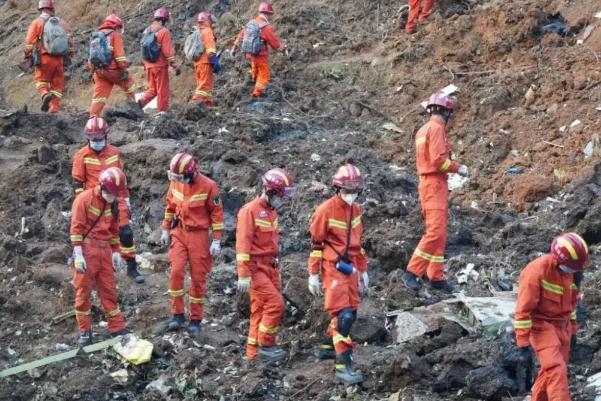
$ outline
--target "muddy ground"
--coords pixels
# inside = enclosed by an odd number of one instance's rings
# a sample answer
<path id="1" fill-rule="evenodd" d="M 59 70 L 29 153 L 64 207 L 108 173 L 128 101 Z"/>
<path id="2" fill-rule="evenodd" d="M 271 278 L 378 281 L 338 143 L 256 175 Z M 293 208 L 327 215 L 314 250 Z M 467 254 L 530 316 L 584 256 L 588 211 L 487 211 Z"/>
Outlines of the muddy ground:
<path id="1" fill-rule="evenodd" d="M 480 280 L 457 286 L 468 296 L 489 296 L 514 284 L 523 265 L 547 249 L 552 237 L 563 230 L 577 230 L 589 241 L 596 263 L 601 239 L 600 217 L 601 169 L 597 152 L 587 159 L 582 151 L 599 129 L 601 29 L 596 29 L 582 46 L 575 43 L 601 6 L 597 1 L 439 1 L 430 20 L 412 38 L 398 34 L 404 22 L 397 1 L 299 2 L 284 0 L 275 3 L 274 27 L 292 48 L 288 56 L 273 56 L 274 80 L 266 98 L 252 103 L 246 64 L 223 55 L 224 72 L 216 80 L 215 95 L 218 106 L 210 111 L 186 104 L 193 90 L 192 66 L 173 81 L 172 113 L 164 118 L 141 114 L 125 103 L 116 89 L 106 116 L 114 127 L 110 139 L 123 152 L 137 221 L 135 229 L 139 253 L 152 253 L 152 270 L 144 270 L 148 283 L 136 286 L 122 273 L 119 277 L 119 302 L 132 329 L 156 345 L 151 363 L 127 367 L 128 381 L 119 383 L 110 374 L 124 367 L 121 361 L 100 352 L 0 381 L 0 400 L 252 400 L 489 400 L 516 399 L 515 383 L 499 362 L 506 346 L 500 337 L 470 333 L 456 323 L 446 322 L 436 331 L 403 344 L 394 344 L 384 312 L 434 304 L 444 298 L 426 290 L 416 295 L 404 289 L 399 279 L 422 232 L 413 155 L 413 135 L 426 118 L 419 105 L 430 93 L 452 83 L 459 87 L 458 108 L 449 131 L 456 158 L 472 168 L 470 181 L 452 193 L 447 269 L 450 280 L 470 262 L 480 273 Z M 84 143 L 81 133 L 92 89 L 83 67 L 88 32 L 109 11 L 125 15 L 127 47 L 137 81 L 143 86 L 137 43 L 150 11 L 162 5 L 160 1 L 142 1 L 131 5 L 111 6 L 109 1 L 74 0 L 58 9 L 71 25 L 80 49 L 65 98 L 65 114 L 49 116 L 38 113 L 39 102 L 29 75 L 20 78 L 14 66 L 27 25 L 36 13 L 26 2 L 0 1 L 0 24 L 6 28 L 0 35 L 0 109 L 0 313 L 0 369 L 56 353 L 57 344 L 75 345 L 77 336 L 73 319 L 51 325 L 51 318 L 72 308 L 73 290 L 65 262 L 70 252 L 67 215 L 72 201 L 70 156 Z M 370 258 L 372 289 L 362 304 L 352 335 L 358 345 L 356 363 L 367 379 L 361 386 L 346 388 L 333 382 L 333 363 L 317 363 L 316 348 L 327 318 L 306 290 L 309 216 L 317 205 L 332 194 L 327 183 L 337 165 L 353 161 L 367 174 L 367 187 L 360 198 L 365 217 L 365 248 Z M 226 213 L 225 247 L 210 276 L 204 336 L 199 344 L 184 334 L 163 333 L 168 314 L 166 250 L 158 245 L 168 160 L 180 148 L 198 155 L 202 170 L 221 185 Z M 247 301 L 235 293 L 234 223 L 237 209 L 256 194 L 259 174 L 273 166 L 286 166 L 297 178 L 299 192 L 282 217 L 282 278 L 287 307 L 280 340 L 291 357 L 279 367 L 247 367 L 243 361 L 248 311 Z M 594 262 L 585 277 L 584 290 L 589 312 L 589 324 L 580 331 L 570 370 L 571 393 L 575 401 L 595 399 L 585 387 L 586 377 L 601 370 L 599 273 Z M 216 32 L 220 49 L 228 46 L 242 23 L 253 15 L 246 1 L 167 1 L 175 17 L 174 37 L 181 44 L 197 12 L 206 7 L 221 18 Z M 565 38 L 541 29 L 559 12 L 571 29 Z M 146 386 L 157 379 L 172 389 L 164 396 Z M 98 312 L 94 328 L 100 340 L 107 334 Z M 522 174 L 504 173 L 509 167 L 520 167 Z"/>

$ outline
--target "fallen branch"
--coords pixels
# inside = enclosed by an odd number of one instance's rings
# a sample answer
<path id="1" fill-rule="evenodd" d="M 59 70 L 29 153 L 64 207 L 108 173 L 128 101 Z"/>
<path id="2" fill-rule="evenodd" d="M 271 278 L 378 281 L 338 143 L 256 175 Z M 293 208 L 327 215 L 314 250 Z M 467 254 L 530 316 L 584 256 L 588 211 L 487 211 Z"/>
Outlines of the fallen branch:
<path id="1" fill-rule="evenodd" d="M 291 399 L 307 390 L 308 389 L 314 384 L 322 378 L 318 377 L 312 381 L 304 387 L 289 397 Z"/>
<path id="2" fill-rule="evenodd" d="M 556 147 L 563 148 L 565 147 L 562 145 L 556 144 L 545 140 L 542 142 Z"/>
<path id="3" fill-rule="evenodd" d="M 492 70 L 476 71 L 458 72 L 454 72 L 451 70 L 446 70 L 449 71 L 453 74 L 459 76 L 478 75 L 482 75 L 495 73 L 499 71 L 504 71 L 511 70 L 520 71 L 525 70 L 532 69 L 537 67 L 537 65 L 533 65 L 529 66 L 510 68 L 505 68 L 501 70 Z"/>

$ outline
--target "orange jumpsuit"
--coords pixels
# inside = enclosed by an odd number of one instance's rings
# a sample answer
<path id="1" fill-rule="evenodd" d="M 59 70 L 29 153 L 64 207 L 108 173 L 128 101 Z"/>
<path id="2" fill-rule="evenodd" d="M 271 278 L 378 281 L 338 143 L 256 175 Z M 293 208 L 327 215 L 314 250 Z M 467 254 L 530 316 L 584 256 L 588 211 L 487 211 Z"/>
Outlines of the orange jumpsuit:
<path id="1" fill-rule="evenodd" d="M 247 358 L 251 360 L 257 356 L 258 346 L 275 347 L 280 323 L 284 310 L 284 303 L 280 292 L 281 284 L 279 266 L 277 258 L 279 251 L 279 230 L 277 213 L 263 198 L 257 198 L 243 206 L 238 213 L 236 235 L 236 254 L 238 277 L 240 281 L 247 280 L 251 281 L 250 291 L 251 312 L 247 348 Z"/>
<path id="2" fill-rule="evenodd" d="M 251 71 L 252 79 L 256 82 L 252 97 L 260 97 L 266 89 L 270 81 L 270 72 L 268 54 L 268 46 L 272 47 L 275 50 L 280 50 L 281 44 L 272 27 L 265 16 L 260 15 L 254 20 L 258 24 L 268 24 L 261 28 L 260 37 L 264 43 L 259 54 L 255 56 L 247 53 L 246 58 L 250 60 L 251 64 Z M 235 46 L 238 46 L 243 40 L 245 28 L 239 33 L 235 42 Z"/>
<path id="3" fill-rule="evenodd" d="M 458 171 L 460 164 L 450 159 L 451 146 L 448 142 L 443 122 L 441 117 L 434 115 L 417 133 L 415 139 L 417 172 L 419 176 L 419 198 L 425 225 L 425 232 L 416 248 L 406 270 L 418 277 L 422 277 L 426 272 L 430 282 L 444 280 L 443 264 L 447 238 L 448 212 L 448 196 L 447 173 Z"/>
<path id="4" fill-rule="evenodd" d="M 353 350 L 354 346 L 350 336 L 345 336 L 337 331 L 338 325 L 337 313 L 345 308 L 349 308 L 356 312 L 360 301 L 358 286 L 359 274 L 356 272 L 348 276 L 336 269 L 336 265 L 347 249 L 347 241 L 349 226 L 351 230 L 350 243 L 348 247 L 349 262 L 355 267 L 358 272 L 365 272 L 367 268 L 367 258 L 362 246 L 362 213 L 360 207 L 354 202 L 352 208 L 337 195 L 335 195 L 320 205 L 316 210 L 312 218 L 310 230 L 312 241 L 312 249 L 308 263 L 309 274 L 319 274 L 321 270 L 325 292 L 324 308 L 333 317 L 326 333 L 333 338 L 336 353 L 340 354 L 348 350 Z"/>
<path id="5" fill-rule="evenodd" d="M 109 21 L 100 26 L 99 31 L 108 34 L 107 40 L 113 51 L 113 59 L 107 69 L 96 69 L 94 72 L 94 79 L 95 83 L 92 103 L 90 107 L 90 116 L 99 116 L 103 109 L 112 91 L 114 85 L 117 85 L 123 89 L 130 100 L 134 100 L 136 87 L 132 78 L 128 76 L 126 80 L 121 80 L 121 76 L 122 72 L 127 71 L 129 64 L 125 54 L 122 34 L 117 30 L 115 25 Z"/>
<path id="6" fill-rule="evenodd" d="M 48 109 L 50 113 L 59 113 L 61 106 L 61 100 L 65 89 L 64 78 L 64 57 L 59 55 L 50 55 L 43 46 L 42 39 L 44 28 L 46 22 L 42 16 L 47 16 L 47 14 L 43 14 L 34 20 L 29 26 L 25 42 L 24 53 L 25 57 L 31 57 L 34 50 L 40 52 L 40 65 L 35 66 L 34 81 L 41 97 L 50 92 L 53 96 Z M 69 57 L 73 58 L 75 54 L 75 49 L 71 37 L 69 39 Z M 61 19 L 61 24 L 66 33 L 69 34 L 67 25 Z"/>
<path id="7" fill-rule="evenodd" d="M 171 239 L 168 256 L 171 267 L 168 292 L 171 298 L 171 311 L 173 315 L 184 314 L 184 285 L 186 266 L 187 261 L 190 267 L 191 284 L 189 290 L 190 320 L 202 321 L 205 301 L 206 277 L 211 270 L 212 264 L 212 259 L 209 253 L 209 229 L 212 229 L 212 239 L 221 240 L 224 224 L 223 210 L 219 190 L 216 183 L 207 177 L 197 174 L 191 184 L 171 182 L 168 189 L 165 212 L 162 228 L 167 230 L 171 228 L 174 218 L 178 218 L 178 225 L 171 230 Z"/>
<path id="8" fill-rule="evenodd" d="M 210 57 L 216 54 L 216 50 L 215 37 L 212 28 L 206 23 L 202 23 L 199 29 L 204 51 L 200 58 L 195 63 L 195 69 L 197 86 L 194 94 L 192 98 L 193 101 L 203 102 L 207 107 L 211 107 L 214 105 L 212 96 L 213 82 L 213 67 L 209 60 Z"/>
<path id="9" fill-rule="evenodd" d="M 415 31 L 416 21 L 417 19 L 421 22 L 426 20 L 429 16 L 432 10 L 434 4 L 434 0 L 409 0 L 410 12 L 409 10 L 408 18 L 405 29 L 407 33 L 412 33 Z"/>
<path id="10" fill-rule="evenodd" d="M 102 198 L 99 185 L 86 190 L 75 198 L 72 207 L 72 214 L 70 232 L 71 241 L 73 246 L 82 246 L 83 254 L 86 264 L 86 273 L 80 273 L 75 270 L 73 281 L 75 288 L 75 312 L 80 332 L 91 330 L 91 292 L 95 287 L 104 313 L 107 319 L 109 332 L 113 333 L 123 330 L 126 326 L 124 318 L 118 306 L 114 274 L 112 262 L 112 253 L 119 250 L 119 234 L 117 216 L 114 215 L 114 208 Z"/>
<path id="11" fill-rule="evenodd" d="M 72 177 L 76 184 L 76 195 L 81 194 L 84 190 L 92 188 L 98 185 L 98 179 L 101 172 L 110 167 L 117 167 L 123 170 L 123 165 L 121 162 L 119 151 L 115 146 L 108 144 L 100 153 L 93 150 L 87 145 L 80 149 L 74 156 L 72 170 Z M 118 204 L 118 227 L 121 228 L 130 224 L 130 213 L 124 198 L 130 197 L 127 187 L 117 200 Z M 127 246 L 121 244 L 120 248 L 121 254 L 124 259 L 131 259 L 136 257 L 135 245 Z"/>
<path id="12" fill-rule="evenodd" d="M 155 97 L 157 97 L 157 105 L 159 111 L 167 111 L 169 107 L 169 99 L 170 93 L 168 69 L 169 66 L 176 67 L 175 54 L 173 47 L 171 32 L 159 22 L 153 21 L 149 28 L 156 33 L 156 40 L 161 48 L 161 53 L 159 59 L 155 62 L 144 61 L 144 65 L 147 73 L 148 89 L 142 96 L 139 101 L 142 107 L 148 104 Z"/>
<path id="13" fill-rule="evenodd" d="M 538 258 L 528 264 L 520 274 L 518 296 L 514 319 L 514 328 L 516 335 L 516 346 L 521 347 L 531 346 L 534 350 L 541 366 L 538 376 L 533 386 L 531 401 L 570 401 L 568 382 L 567 367 L 570 352 L 571 336 L 576 334 L 577 329 L 576 316 L 576 307 L 579 295 L 578 287 L 573 283 L 573 274 L 566 274 L 559 270 L 557 261 L 553 256 L 548 254 Z"/>

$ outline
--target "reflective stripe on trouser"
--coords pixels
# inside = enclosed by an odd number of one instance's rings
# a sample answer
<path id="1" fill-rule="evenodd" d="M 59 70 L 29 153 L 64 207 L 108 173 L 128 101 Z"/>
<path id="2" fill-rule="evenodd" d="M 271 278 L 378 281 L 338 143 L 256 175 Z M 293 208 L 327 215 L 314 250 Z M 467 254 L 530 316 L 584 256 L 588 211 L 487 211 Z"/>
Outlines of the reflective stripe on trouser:
<path id="1" fill-rule="evenodd" d="M 567 365 L 569 360 L 571 336 L 571 326 L 568 321 L 562 328 L 548 322 L 534 322 L 535 329 L 531 330 L 529 339 L 539 361 L 541 367 L 532 389 L 531 401 L 571 401 L 569 393 Z"/>
<path id="2" fill-rule="evenodd" d="M 95 82 L 92 101 L 90 108 L 90 116 L 99 116 L 111 94 L 114 85 L 119 86 L 125 93 L 127 97 L 131 100 L 135 99 L 135 94 L 136 86 L 132 78 L 130 77 L 125 81 L 121 81 L 120 76 L 122 70 L 115 69 L 111 70 L 96 71 L 94 74 L 94 82 Z"/>
<path id="3" fill-rule="evenodd" d="M 423 210 L 425 228 L 425 232 L 416 248 L 406 270 L 421 278 L 427 273 L 429 281 L 436 281 L 444 280 L 444 254 L 446 246 L 447 236 L 448 212 L 445 210 L 434 209 L 434 210 Z"/>
<path id="4" fill-rule="evenodd" d="M 251 56 L 251 72 L 253 80 L 255 80 L 255 87 L 252 96 L 257 97 L 261 96 L 267 87 L 270 81 L 270 72 L 269 61 L 268 56 Z"/>
<path id="5" fill-rule="evenodd" d="M 54 56 L 47 54 L 43 54 L 41 57 L 41 64 L 35 67 L 34 78 L 38 92 L 42 96 L 49 92 L 54 95 L 50 103 L 49 108 L 49 113 L 56 113 L 60 111 L 61 104 L 61 100 L 64 90 L 64 77 L 63 56 Z"/>
<path id="6" fill-rule="evenodd" d="M 195 92 L 192 98 L 193 101 L 202 101 L 205 105 L 210 107 L 213 106 L 212 89 L 213 91 L 213 77 L 212 64 L 208 63 L 196 63 L 195 68 L 196 84 L 197 84 Z"/>
<path id="7" fill-rule="evenodd" d="M 284 304 L 282 296 L 280 292 L 281 285 L 279 268 L 274 268 L 271 261 L 267 259 L 263 260 L 253 260 L 251 257 L 251 286 L 249 291 L 251 307 L 251 312 L 248 338 L 257 340 L 256 344 L 251 344 L 251 340 L 247 342 L 247 359 L 254 359 L 257 354 L 258 346 L 275 346 L 280 323 L 284 310 Z"/>
<path id="8" fill-rule="evenodd" d="M 338 316 L 333 316 L 330 323 L 327 328 L 326 332 L 332 339 L 334 347 L 336 354 L 340 354 L 349 351 L 354 351 L 354 344 L 350 336 L 344 336 L 337 330 L 338 326 Z"/>
<path id="9" fill-rule="evenodd" d="M 155 97 L 157 97 L 157 107 L 159 111 L 167 111 L 169 107 L 170 88 L 169 83 L 168 66 L 147 68 L 146 67 L 148 89 L 139 100 L 142 106 L 147 105 Z"/>
<path id="10" fill-rule="evenodd" d="M 189 263 L 190 269 L 190 286 L 189 290 L 190 320 L 203 320 L 204 304 L 207 274 L 211 271 L 211 266 L 212 260 L 209 253 L 208 230 L 186 231 L 180 227 L 176 227 L 171 233 L 171 241 L 168 254 L 171 270 L 169 278 L 169 288 L 171 296 L 171 314 L 184 314 L 185 310 L 183 292 L 186 269 L 186 263 Z"/>
<path id="11" fill-rule="evenodd" d="M 117 303 L 117 298 L 115 280 L 112 262 L 112 251 L 108 242 L 91 239 L 86 239 L 83 244 L 83 254 L 86 261 L 86 273 L 80 273 L 74 272 L 73 282 L 75 287 L 75 304 L 76 318 L 80 332 L 91 330 L 92 324 L 90 313 L 91 307 L 91 292 L 95 288 L 108 324 L 108 329 L 111 333 L 119 331 L 126 327 L 125 321 Z"/>
<path id="12" fill-rule="evenodd" d="M 130 224 L 130 213 L 126 203 L 123 197 L 119 197 L 118 200 L 118 222 L 119 228 Z M 121 256 L 125 259 L 133 259 L 136 257 L 135 240 L 130 244 L 124 244 L 122 241 L 120 245 L 120 250 Z"/>
<path id="13" fill-rule="evenodd" d="M 408 1 L 410 9 L 405 29 L 408 32 L 413 32 L 415 29 L 416 23 L 418 19 L 422 21 L 428 18 L 430 14 L 434 4 L 434 0 L 410 0 Z"/>

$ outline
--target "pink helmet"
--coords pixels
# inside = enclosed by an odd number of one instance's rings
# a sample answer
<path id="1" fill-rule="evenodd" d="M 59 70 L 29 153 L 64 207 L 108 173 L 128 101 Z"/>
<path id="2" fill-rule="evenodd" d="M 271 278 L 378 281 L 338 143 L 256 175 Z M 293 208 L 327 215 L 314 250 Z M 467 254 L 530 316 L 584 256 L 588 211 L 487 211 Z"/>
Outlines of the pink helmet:
<path id="1" fill-rule="evenodd" d="M 210 24 L 214 24 L 217 20 L 215 16 L 209 12 L 205 11 L 198 13 L 197 23 L 198 22 L 199 23 L 206 22 Z"/>
<path id="2" fill-rule="evenodd" d="M 114 14 L 110 14 L 105 18 L 105 22 L 107 22 L 111 23 L 118 29 L 123 27 L 123 22 L 121 18 L 118 15 Z"/>
<path id="3" fill-rule="evenodd" d="M 84 133 L 85 137 L 89 140 L 101 140 L 106 138 L 110 131 L 110 127 L 106 121 L 102 117 L 92 116 L 87 122 L 84 128 Z"/>
<path id="4" fill-rule="evenodd" d="M 99 177 L 99 183 L 101 186 L 103 188 L 111 194 L 116 197 L 120 195 L 127 186 L 126 177 L 124 173 L 120 168 L 116 167 L 111 167 L 102 171 Z"/>
<path id="5" fill-rule="evenodd" d="M 453 100 L 446 95 L 442 92 L 437 92 L 432 94 L 428 102 L 427 107 L 428 109 L 432 106 L 439 106 L 449 111 L 453 111 Z"/>
<path id="6" fill-rule="evenodd" d="M 350 163 L 338 168 L 332 180 L 332 185 L 334 188 L 347 190 L 352 191 L 358 191 L 363 189 L 364 183 L 364 179 L 359 169 Z"/>
<path id="7" fill-rule="evenodd" d="M 161 7 L 155 11 L 153 18 L 155 19 L 159 19 L 167 21 L 170 20 L 170 15 L 169 10 L 165 7 Z"/>
<path id="8" fill-rule="evenodd" d="M 563 233 L 554 239 L 551 245 L 551 254 L 558 260 L 559 264 L 568 266 L 570 268 L 577 271 L 583 271 L 589 260 L 588 247 L 585 240 L 576 233 Z"/>
<path id="9" fill-rule="evenodd" d="M 46 8 L 50 9 L 54 9 L 54 0 L 40 0 L 38 4 L 38 10 L 40 10 Z"/>
<path id="10" fill-rule="evenodd" d="M 261 179 L 263 188 L 266 192 L 271 191 L 275 191 L 279 197 L 290 197 L 294 195 L 296 189 L 294 186 L 294 181 L 292 175 L 286 170 L 279 168 L 275 168 L 266 172 Z"/>
<path id="11" fill-rule="evenodd" d="M 261 2 L 259 6 L 258 11 L 259 13 L 270 14 L 270 15 L 274 13 L 273 8 L 271 3 L 267 2 Z"/>

